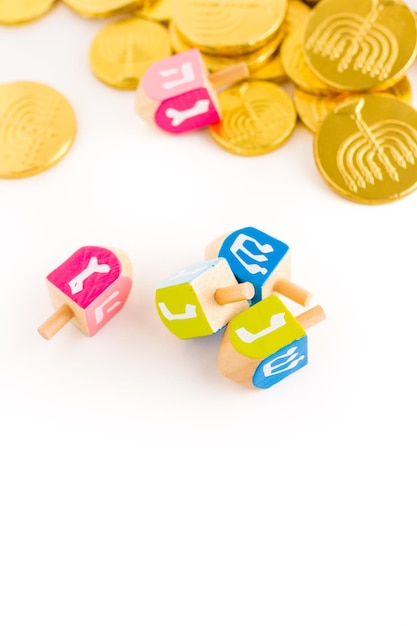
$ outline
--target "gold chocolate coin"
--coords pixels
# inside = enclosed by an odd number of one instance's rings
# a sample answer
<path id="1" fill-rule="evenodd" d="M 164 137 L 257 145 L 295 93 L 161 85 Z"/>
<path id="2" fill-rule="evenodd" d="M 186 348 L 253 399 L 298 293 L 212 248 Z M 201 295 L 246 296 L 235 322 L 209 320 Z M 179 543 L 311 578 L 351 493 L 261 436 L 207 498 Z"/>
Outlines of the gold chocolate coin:
<path id="1" fill-rule="evenodd" d="M 250 78 L 258 80 L 268 80 L 273 81 L 279 83 L 285 82 L 288 78 L 283 67 L 279 52 L 279 51 L 274 54 L 274 56 L 269 59 L 266 64 L 261 67 L 250 72 Z"/>
<path id="2" fill-rule="evenodd" d="M 323 120 L 315 136 L 314 147 L 314 154 L 317 166 L 325 181 L 337 192 L 354 201 L 367 204 L 377 204 L 389 202 L 407 195 L 417 187 L 417 112 L 412 106 L 391 96 L 367 94 L 353 96 L 340 102 Z"/>
<path id="3" fill-rule="evenodd" d="M 394 96 L 403 101 L 411 104 L 413 95 L 412 92 L 412 87 L 410 82 L 406 75 L 402 79 L 387 89 L 383 91 L 376 91 L 373 93 L 380 93 Z"/>
<path id="4" fill-rule="evenodd" d="M 353 96 L 351 92 L 329 92 L 323 95 L 305 92 L 295 86 L 293 95 L 296 109 L 299 116 L 304 125 L 315 134 L 326 115 L 341 101 Z M 407 77 L 404 77 L 399 83 L 380 93 L 392 96 L 411 104 L 412 96 L 411 84 Z"/>
<path id="5" fill-rule="evenodd" d="M 255 71 L 265 65 L 271 59 L 278 49 L 283 37 L 279 30 L 270 41 L 261 48 L 253 52 L 245 54 L 230 56 L 226 56 L 212 55 L 202 52 L 201 57 L 205 66 L 211 71 L 216 72 L 238 63 L 244 62 L 250 71 Z M 192 46 L 184 40 L 176 28 L 172 20 L 169 24 L 168 29 L 171 45 L 176 54 L 182 52 L 192 49 Z"/>
<path id="6" fill-rule="evenodd" d="M 302 45 L 306 61 L 313 72 L 334 90 L 356 92 L 389 87 L 400 79 L 415 60 L 417 52 L 417 23 L 415 15 L 401 0 L 350 0 L 348 4 L 343 0 L 326 0 L 318 3 L 309 15 L 302 40 Z"/>
<path id="7" fill-rule="evenodd" d="M 0 178 L 16 178 L 30 176 L 41 172 L 51 167 L 64 157 L 72 145 L 76 134 L 76 121 L 73 109 L 65 97 L 47 85 L 33 82 L 14 82 L 0 85 Z"/>
<path id="8" fill-rule="evenodd" d="M 229 0 L 225 2 L 221 0 L 173 0 L 173 11 L 172 18 L 176 27 L 183 37 L 192 47 L 196 47 L 207 54 L 230 56 L 249 53 L 261 47 L 272 37 L 276 34 L 284 19 L 287 8 L 287 0 Z"/>
<path id="9" fill-rule="evenodd" d="M 288 7 L 284 22 L 283 28 L 285 29 L 285 33 L 288 34 L 298 27 L 303 25 L 309 16 L 311 11 L 311 9 L 301 0 L 288 0 Z"/>
<path id="10" fill-rule="evenodd" d="M 250 80 L 241 82 L 222 91 L 218 95 L 219 103 L 222 114 L 222 121 L 209 127 L 210 134 L 217 143 L 226 150 L 240 156 L 252 156 L 265 154 L 278 148 L 289 138 L 295 128 L 297 117 L 294 104 L 292 98 L 278 85 L 268 81 Z"/>
<path id="11" fill-rule="evenodd" d="M 298 27 L 289 33 L 285 38 L 280 49 L 280 57 L 285 72 L 292 82 L 297 86 L 305 91 L 318 94 L 323 94 L 328 92 L 331 88 L 314 74 L 306 63 L 302 49 L 302 27 Z"/>
<path id="12" fill-rule="evenodd" d="M 144 4 L 142 9 L 135 11 L 134 14 L 139 17 L 143 17 L 168 24 L 171 20 L 172 16 L 172 0 L 147 0 Z"/>
<path id="13" fill-rule="evenodd" d="M 120 19 L 103 27 L 95 37 L 90 48 L 90 63 L 93 73 L 103 82 L 113 87 L 132 90 L 136 89 L 145 71 L 155 62 L 170 56 L 172 52 L 167 28 L 160 23 L 135 17 Z"/>
<path id="14" fill-rule="evenodd" d="M 35 20 L 41 17 L 49 11 L 55 3 L 56 0 L 0 0 L 0 24 L 7 25 L 15 25 Z"/>
<path id="15" fill-rule="evenodd" d="M 75 12 L 84 17 L 91 18 L 102 18 L 111 16 L 141 8 L 144 2 L 136 0 L 62 0 L 66 5 Z"/>

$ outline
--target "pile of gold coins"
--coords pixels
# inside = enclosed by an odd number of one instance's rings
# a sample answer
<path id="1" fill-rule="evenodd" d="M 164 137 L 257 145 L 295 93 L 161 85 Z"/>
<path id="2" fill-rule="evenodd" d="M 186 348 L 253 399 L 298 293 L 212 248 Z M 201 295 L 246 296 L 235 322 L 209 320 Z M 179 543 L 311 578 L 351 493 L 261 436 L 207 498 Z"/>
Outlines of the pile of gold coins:
<path id="1" fill-rule="evenodd" d="M 160 59 L 192 49 L 198 49 L 208 73 L 214 73 L 238 63 L 247 63 L 248 77 L 222 89 L 217 93 L 222 121 L 209 127 L 209 134 L 220 147 L 236 155 L 255 156 L 274 151 L 288 140 L 299 121 L 314 134 L 313 151 L 318 170 L 332 189 L 350 200 L 370 204 L 393 201 L 410 193 L 417 185 L 417 113 L 411 105 L 411 87 L 406 75 L 417 55 L 417 21 L 415 12 L 402 0 L 239 0 L 206 0 L 3 0 L 0 4 L 0 24 L 8 26 L 40 18 L 60 2 L 85 19 L 114 18 L 99 29 L 91 44 L 88 62 L 94 75 L 105 84 L 117 89 L 136 90 L 145 71 Z M 30 163 L 21 168 L 4 165 L 5 158 L 0 153 L 0 176 L 16 177 L 36 173 L 35 155 L 47 147 L 47 131 L 43 142 L 31 147 Z M 0 112 L 11 122 L 13 106 L 7 103 L 7 86 L 0 86 Z M 66 147 L 59 150 L 59 159 L 70 146 L 74 122 L 67 120 Z M 54 94 L 58 120 L 64 106 Z M 48 164 L 56 162 L 53 149 Z M 27 83 L 24 89 L 28 92 L 35 86 Z M 5 124 L 1 122 L 3 136 Z"/>

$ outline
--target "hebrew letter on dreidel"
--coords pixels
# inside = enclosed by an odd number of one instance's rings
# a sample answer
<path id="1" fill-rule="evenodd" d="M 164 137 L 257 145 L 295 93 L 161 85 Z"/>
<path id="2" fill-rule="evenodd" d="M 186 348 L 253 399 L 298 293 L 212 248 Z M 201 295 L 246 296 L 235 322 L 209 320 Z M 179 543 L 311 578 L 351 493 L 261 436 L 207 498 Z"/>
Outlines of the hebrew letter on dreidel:
<path id="1" fill-rule="evenodd" d="M 170 81 L 162 82 L 162 88 L 167 89 L 172 89 L 176 87 L 185 83 L 189 83 L 195 81 L 195 74 L 192 65 L 190 61 L 181 64 L 180 69 L 176 68 L 165 69 L 160 71 L 160 76 L 164 78 L 170 76 L 177 75 L 181 70 L 182 74 L 182 77 Z"/>
<path id="2" fill-rule="evenodd" d="M 97 325 L 103 321 L 105 316 L 105 312 L 109 313 L 113 311 L 120 306 L 122 306 L 122 301 L 118 300 L 112 303 L 106 310 L 105 307 L 121 293 L 118 291 L 116 291 L 108 297 L 102 304 L 95 309 L 95 318 Z"/>
<path id="3" fill-rule="evenodd" d="M 192 108 L 181 111 L 171 108 L 167 109 L 165 113 L 168 118 L 172 120 L 172 126 L 176 127 L 180 125 L 185 121 L 189 119 L 208 112 L 210 104 L 210 100 L 198 100 Z"/>
<path id="4" fill-rule="evenodd" d="M 305 357 L 304 355 L 300 355 L 297 350 L 297 347 L 291 347 L 285 354 L 278 356 L 272 360 L 266 363 L 263 369 L 265 377 L 272 376 L 275 374 L 283 372 L 289 370 L 294 369 Z"/>
<path id="5" fill-rule="evenodd" d="M 267 273 L 267 269 L 256 263 L 246 263 L 238 253 L 242 253 L 251 259 L 260 263 L 269 261 L 268 260 L 264 253 L 268 253 L 273 252 L 273 248 L 269 243 L 261 244 L 255 239 L 244 234 L 239 234 L 236 238 L 234 242 L 230 247 L 230 251 L 235 257 L 245 268 L 250 274 L 262 273 L 263 275 Z M 253 242 L 257 248 L 262 254 L 254 254 L 244 246 L 247 241 Z"/>
<path id="6" fill-rule="evenodd" d="M 69 286 L 73 295 L 79 293 L 83 290 L 84 286 L 84 281 L 88 278 L 95 273 L 106 273 L 110 272 L 111 267 L 107 264 L 99 264 L 96 257 L 91 257 L 87 267 L 83 270 L 75 277 L 70 281 L 68 283 Z"/>
<path id="7" fill-rule="evenodd" d="M 174 314 L 169 310 L 165 303 L 158 303 L 158 306 L 165 318 L 171 321 L 174 320 L 180 320 L 196 318 L 197 316 L 196 309 L 196 305 L 186 304 L 184 313 Z"/>
<path id="8" fill-rule="evenodd" d="M 285 317 L 285 313 L 278 313 L 271 316 L 270 321 L 270 325 L 257 333 L 253 333 L 242 327 L 236 329 L 236 334 L 243 342 L 248 343 L 252 343 L 257 340 L 271 333 L 280 328 L 286 324 Z"/>
<path id="9" fill-rule="evenodd" d="M 220 121 L 220 113 L 215 95 L 211 95 L 210 91 L 205 87 L 199 87 L 195 89 L 191 89 L 185 93 L 172 97 L 165 98 L 156 110 L 153 116 L 153 122 L 163 130 L 175 134 L 179 134 L 208 126 L 216 123 Z"/>

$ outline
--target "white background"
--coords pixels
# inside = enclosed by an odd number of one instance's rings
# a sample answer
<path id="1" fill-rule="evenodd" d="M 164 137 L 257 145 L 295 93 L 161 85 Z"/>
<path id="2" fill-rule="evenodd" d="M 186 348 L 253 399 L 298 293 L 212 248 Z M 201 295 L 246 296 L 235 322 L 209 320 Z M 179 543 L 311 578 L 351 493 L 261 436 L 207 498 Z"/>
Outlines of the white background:
<path id="1" fill-rule="evenodd" d="M 395 203 L 373 206 L 355 204 L 335 194 L 321 178 L 314 163 L 311 133 L 300 124 L 286 144 L 272 154 L 251 158 L 233 156 L 214 144 L 207 130 L 180 136 L 167 135 L 145 124 L 134 111 L 134 93 L 115 90 L 97 81 L 88 65 L 90 41 L 107 20 L 85 20 L 60 4 L 44 19 L 24 26 L 0 29 L 0 82 L 35 79 L 61 91 L 73 105 L 79 126 L 76 141 L 67 156 L 49 171 L 22 180 L 0 180 L 1 295 L 0 360 L 0 623 L 4 626 L 172 626 L 322 626 L 417 625 L 417 540 L 416 279 L 415 193 Z M 251 225 L 291 245 L 293 280 L 313 292 L 313 304 L 322 304 L 328 319 L 309 330 L 310 364 L 267 391 L 250 390 L 224 378 L 216 371 L 219 336 L 181 342 L 160 323 L 154 304 L 155 285 L 175 271 L 202 259 L 206 245 L 221 233 Z M 125 307 L 91 339 L 70 324 L 48 343 L 36 329 L 53 312 L 44 277 L 83 244 L 116 247 L 128 253 L 134 267 L 134 287 Z M 417 92 L 417 67 L 407 73 Z"/>

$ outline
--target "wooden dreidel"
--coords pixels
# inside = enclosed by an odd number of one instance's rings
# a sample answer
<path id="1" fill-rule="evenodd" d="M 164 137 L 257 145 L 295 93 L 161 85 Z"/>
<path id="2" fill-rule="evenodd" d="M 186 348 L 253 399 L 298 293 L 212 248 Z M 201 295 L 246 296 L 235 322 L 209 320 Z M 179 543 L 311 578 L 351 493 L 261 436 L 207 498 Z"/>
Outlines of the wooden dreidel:
<path id="1" fill-rule="evenodd" d="M 254 305 L 231 320 L 225 330 L 221 341 L 218 356 L 218 367 L 221 374 L 234 381 L 254 388 L 267 389 L 291 374 L 308 364 L 307 339 L 306 329 L 326 318 L 322 307 L 316 306 L 294 317 L 276 294 L 272 295 Z"/>
<path id="2" fill-rule="evenodd" d="M 246 227 L 218 237 L 208 245 L 205 252 L 205 258 L 222 257 L 228 261 L 232 271 L 239 282 L 253 282 L 255 289 L 255 295 L 252 302 L 254 304 L 275 292 L 285 296 L 303 306 L 307 306 L 311 298 L 310 292 L 290 281 L 290 259 L 289 246 L 281 241 L 253 227 Z"/>
<path id="3" fill-rule="evenodd" d="M 132 272 L 130 260 L 125 254 L 118 250 L 94 246 L 86 246 L 79 249 L 47 276 L 47 285 L 52 302 L 56 309 L 55 313 L 39 327 L 38 332 L 46 339 L 50 339 L 67 323 L 71 321 L 82 331 L 89 336 L 93 335 L 116 313 L 122 308 L 130 292 L 132 284 Z"/>
<path id="4" fill-rule="evenodd" d="M 216 73 L 208 74 L 198 49 L 191 49 L 158 61 L 150 66 L 142 77 L 136 92 L 135 105 L 136 112 L 149 123 L 156 126 L 169 133 L 178 134 L 209 126 L 220 121 L 221 113 L 216 90 L 234 83 L 245 78 L 250 74 L 246 63 L 239 63 L 230 66 Z"/>
<path id="5" fill-rule="evenodd" d="M 245 310 L 249 305 L 248 301 L 254 296 L 254 289 L 251 283 L 238 283 L 226 260 L 219 258 L 212 260 L 208 260 L 191 265 L 173 275 L 158 286 L 155 295 L 156 306 L 160 318 L 165 325 L 173 334 L 182 339 L 187 339 L 205 336 L 215 333 L 226 325 L 231 318 Z"/>

